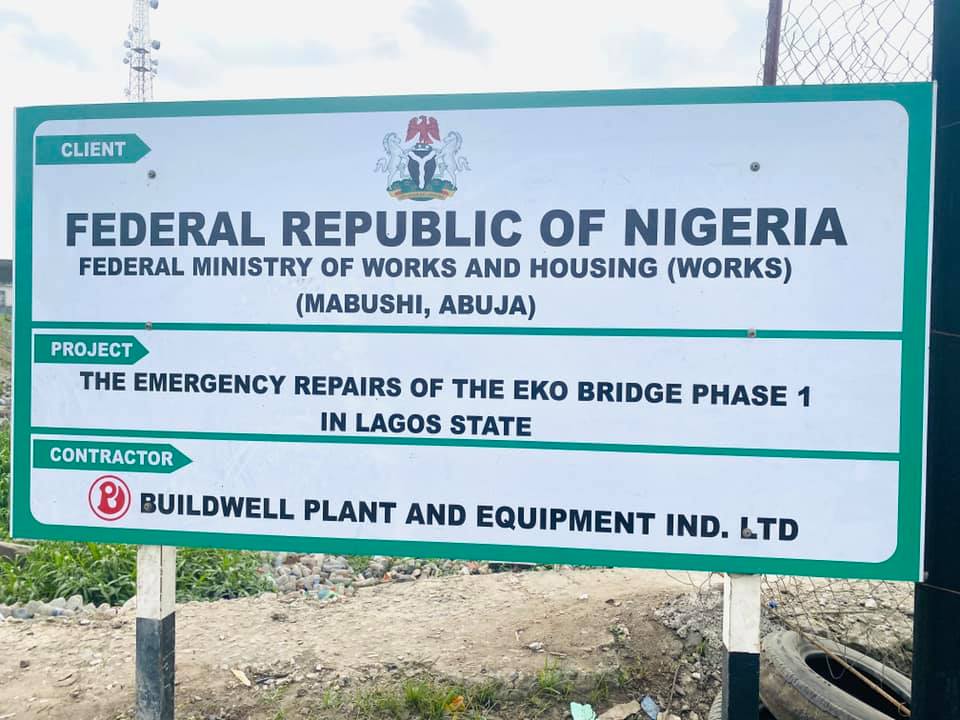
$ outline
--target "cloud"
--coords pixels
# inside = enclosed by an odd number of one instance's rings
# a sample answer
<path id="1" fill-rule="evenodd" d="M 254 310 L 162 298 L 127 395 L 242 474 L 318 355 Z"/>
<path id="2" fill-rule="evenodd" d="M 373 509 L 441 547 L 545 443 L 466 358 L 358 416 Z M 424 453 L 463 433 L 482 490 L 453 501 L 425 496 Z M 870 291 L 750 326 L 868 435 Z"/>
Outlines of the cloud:
<path id="1" fill-rule="evenodd" d="M 511 0 L 391 0 L 387 3 L 267 2 L 260 0 L 232 0 L 226 13 L 221 2 L 163 2 L 150 16 L 152 36 L 162 41 L 155 99 L 166 101 L 222 98 L 489 92 L 687 85 L 755 85 L 768 0 L 592 0 L 588 3 L 546 3 Z M 33 0 L 0 0 L 0 66 L 6 70 L 0 86 L 0 137 L 12 137 L 13 106 L 121 101 L 128 70 L 121 62 L 126 29 L 130 19 L 130 0 Z M 0 173 L 0 254 L 9 256 L 13 215 L 11 173 Z M 0 143 L 0 167 L 11 167 L 12 143 Z"/>
<path id="2" fill-rule="evenodd" d="M 0 30 L 9 30 L 23 48 L 38 54 L 51 61 L 72 66 L 79 69 L 88 69 L 93 66 L 89 52 L 78 44 L 70 35 L 59 33 L 52 33 L 41 31 L 29 16 L 20 12 L 0 8 Z"/>
<path id="3" fill-rule="evenodd" d="M 411 21 L 427 42 L 438 46 L 478 53 L 483 53 L 491 47 L 492 41 L 490 34 L 475 27 L 461 4 L 456 0 L 422 0 L 410 10 L 409 17 Z"/>
<path id="4" fill-rule="evenodd" d="M 733 85 L 755 84 L 761 61 L 760 47 L 765 27 L 765 18 L 761 13 L 734 6 L 726 11 L 722 24 L 718 21 L 718 30 L 708 38 L 693 38 L 657 29 L 640 28 L 630 31 L 612 34 L 608 47 L 608 52 L 614 66 L 618 67 L 625 77 L 642 86 L 655 86 L 667 71 L 675 75 L 677 83 L 685 86 L 726 84 Z"/>
<path id="5" fill-rule="evenodd" d="M 28 15 L 19 12 L 6 9 L 0 9 L 0 30 L 12 26 L 23 26 L 29 28 L 33 28 L 33 22 Z"/>
<path id="6" fill-rule="evenodd" d="M 396 38 L 381 35 L 373 38 L 369 51 L 370 57 L 377 59 L 393 59 L 397 58 L 403 53 L 400 44 Z"/>
<path id="7" fill-rule="evenodd" d="M 327 46 L 310 40 L 242 45 L 238 44 L 221 44 L 209 38 L 200 43 L 209 56 L 208 61 L 220 64 L 266 67 L 314 66 L 329 65 L 339 61 L 338 53 Z"/>
<path id="8" fill-rule="evenodd" d="M 220 66 L 209 62 L 207 58 L 184 58 L 171 55 L 172 56 L 161 56 L 162 60 L 160 66 L 161 82 L 171 82 L 184 88 L 199 89 L 209 88 L 221 81 L 222 77 Z"/>

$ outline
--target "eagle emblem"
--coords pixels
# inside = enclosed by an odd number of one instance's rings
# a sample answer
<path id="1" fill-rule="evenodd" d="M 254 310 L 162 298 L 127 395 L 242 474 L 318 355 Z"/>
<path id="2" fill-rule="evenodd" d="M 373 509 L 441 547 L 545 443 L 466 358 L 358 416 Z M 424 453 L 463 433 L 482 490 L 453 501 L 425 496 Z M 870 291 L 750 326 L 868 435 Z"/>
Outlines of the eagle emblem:
<path id="1" fill-rule="evenodd" d="M 430 116 L 420 115 L 412 117 L 408 123 L 404 141 L 396 132 L 388 132 L 383 139 L 383 147 L 386 154 L 377 161 L 375 172 L 387 173 L 387 191 L 390 196 L 400 200 L 406 199 L 419 200 L 447 199 L 456 192 L 459 172 L 470 170 L 467 158 L 458 156 L 462 143 L 462 137 L 459 132 L 449 131 L 442 139 L 437 118 Z"/>

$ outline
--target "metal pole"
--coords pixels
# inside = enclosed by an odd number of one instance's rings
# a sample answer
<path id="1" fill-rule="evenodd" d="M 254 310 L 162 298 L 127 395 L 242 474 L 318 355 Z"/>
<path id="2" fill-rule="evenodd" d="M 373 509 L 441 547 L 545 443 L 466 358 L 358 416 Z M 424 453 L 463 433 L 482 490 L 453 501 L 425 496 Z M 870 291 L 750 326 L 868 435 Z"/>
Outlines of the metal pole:
<path id="1" fill-rule="evenodd" d="M 722 663 L 722 720 L 756 720 L 759 713 L 759 672 L 761 597 L 761 575 L 750 575 L 729 574 L 724 577 L 724 596 L 722 637 L 724 648 Z"/>
<path id="2" fill-rule="evenodd" d="M 136 662 L 136 720 L 174 720 L 176 557 L 176 548 L 167 546 L 138 546 L 137 581 Z"/>
<path id="3" fill-rule="evenodd" d="M 933 50 L 933 78 L 938 84 L 937 91 L 933 250 L 932 258 L 929 393 L 925 527 L 924 581 L 916 585 L 914 629 L 914 649 L 911 705 L 913 718 L 920 720 L 960 719 L 960 561 L 957 556 L 958 520 L 960 516 L 960 457 L 955 448 L 960 425 L 960 272 L 960 74 L 960 4 L 954 0 L 937 0 L 934 5 Z"/>
<path id="4" fill-rule="evenodd" d="M 763 85 L 776 85 L 777 77 L 783 0 L 769 0 L 765 46 L 765 52 L 763 72 Z"/>

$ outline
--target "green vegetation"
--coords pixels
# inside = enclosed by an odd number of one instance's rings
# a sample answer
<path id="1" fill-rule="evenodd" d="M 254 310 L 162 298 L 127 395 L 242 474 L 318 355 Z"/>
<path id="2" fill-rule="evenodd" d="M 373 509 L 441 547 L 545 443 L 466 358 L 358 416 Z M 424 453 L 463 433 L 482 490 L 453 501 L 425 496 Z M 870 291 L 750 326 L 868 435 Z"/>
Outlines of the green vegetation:
<path id="1" fill-rule="evenodd" d="M 465 699 L 457 688 L 444 688 L 427 681 L 423 680 L 409 683 L 404 688 L 403 694 L 405 707 L 416 715 L 426 720 L 442 720 L 446 714 L 448 707 L 455 707 L 459 709 L 465 705 Z"/>
<path id="2" fill-rule="evenodd" d="M 595 707 L 599 706 L 606 703 L 610 695 L 610 690 L 613 680 L 608 672 L 602 672 L 594 678 L 593 685 L 589 693 L 588 698 L 590 704 Z"/>
<path id="3" fill-rule="evenodd" d="M 0 432 L 0 540 L 9 539 L 9 502 L 10 480 L 10 444 L 9 425 L 5 425 Z"/>
<path id="4" fill-rule="evenodd" d="M 325 710 L 332 709 L 336 709 L 341 707 L 343 703 L 343 699 L 340 692 L 334 688 L 330 687 L 323 690 L 320 701 L 320 708 Z"/>
<path id="5" fill-rule="evenodd" d="M 708 648 L 708 642 L 706 638 L 702 638 L 694 650 L 694 654 L 702 657 L 705 656 Z"/>
<path id="6" fill-rule="evenodd" d="M 228 599 L 253 595 L 269 590 L 272 586 L 265 576 L 261 575 L 258 570 L 260 564 L 256 553 L 198 548 L 179 548 L 177 556 L 177 601 Z"/>
<path id="7" fill-rule="evenodd" d="M 620 625 L 614 625 L 607 628 L 613 638 L 613 645 L 616 647 L 623 647 L 627 634 L 625 628 Z"/>
<path id="8" fill-rule="evenodd" d="M 567 673 L 563 671 L 559 662 L 551 662 L 548 657 L 543 668 L 538 671 L 536 678 L 536 696 L 543 700 L 566 699 L 574 688 L 574 684 Z"/>
<path id="9" fill-rule="evenodd" d="M 363 720 L 383 719 L 402 720 L 443 720 L 450 717 L 475 718 L 480 719 L 500 707 L 503 690 L 502 684 L 492 681 L 475 685 L 448 684 L 433 678 L 426 677 L 408 680 L 401 685 L 381 687 L 359 692 L 353 699 L 352 708 L 357 717 Z M 324 709 L 333 706 L 324 696 Z"/>
<path id="10" fill-rule="evenodd" d="M 354 701 L 354 705 L 358 718 L 389 718 L 402 719 L 407 717 L 404 706 L 402 689 L 390 688 L 377 688 L 358 693 Z"/>
<path id="11" fill-rule="evenodd" d="M 46 600 L 78 594 L 84 596 L 84 602 L 120 604 L 136 593 L 135 569 L 136 565 L 136 547 L 128 546 L 42 542 L 36 545 L 31 553 L 14 561 L 0 561 L 0 602 L 8 604 L 33 600 Z"/>
<path id="12" fill-rule="evenodd" d="M 275 714 L 272 716 L 272 720 L 286 720 L 286 714 L 282 706 L 285 692 L 285 687 L 278 687 L 264 693 L 259 700 L 259 704 L 272 708 L 276 710 Z"/>
<path id="13" fill-rule="evenodd" d="M 136 593 L 136 546 L 88 543 L 39 542 L 30 554 L 15 561 L 0 561 L 0 603 L 23 602 L 81 595 L 86 603 L 120 605 Z M 183 548 L 178 550 L 178 564 L 177 601 L 208 600 L 240 597 L 259 593 L 269 588 L 268 581 L 258 573 L 258 562 L 255 554 L 222 550 Z"/>
<path id="14" fill-rule="evenodd" d="M 630 672 L 625 667 L 619 667 L 615 671 L 609 670 L 598 673 L 592 680 L 592 684 L 588 693 L 588 701 L 595 707 L 607 704 L 611 696 L 611 691 L 620 692 L 629 688 L 632 684 L 636 686 L 636 682 L 631 682 Z"/>
<path id="15" fill-rule="evenodd" d="M 0 559 L 0 603 L 8 604 L 81 595 L 86 603 L 120 605 L 136 593 L 136 546 L 84 543 L 40 542 L 35 544 L 31 553 L 14 561 Z M 256 553 L 207 549 L 180 548 L 177 557 L 178 581 L 178 601 L 209 600 L 246 596 L 270 589 L 269 581 L 258 572 L 259 562 Z M 5 427 L 0 433 L 0 538 L 8 538 L 8 514 L 10 475 L 9 428 Z"/>
<path id="16" fill-rule="evenodd" d="M 266 713 L 263 717 L 278 720 L 295 717 L 313 720 L 469 720 L 491 720 L 508 717 L 541 718 L 566 717 L 570 700 L 589 702 L 595 707 L 609 706 L 636 696 L 648 683 L 644 676 L 633 677 L 629 669 L 613 669 L 599 673 L 583 675 L 563 668 L 557 661 L 548 660 L 535 676 L 514 687 L 494 679 L 478 682 L 464 681 L 426 673 L 407 678 L 348 688 L 329 686 L 318 693 L 289 692 L 290 686 L 262 690 L 256 704 Z M 205 712 L 189 717 L 197 719 L 208 716 Z"/>
<path id="17" fill-rule="evenodd" d="M 348 564 L 353 572 L 358 574 L 366 570 L 372 557 L 368 555 L 348 555 L 346 558 Z"/>

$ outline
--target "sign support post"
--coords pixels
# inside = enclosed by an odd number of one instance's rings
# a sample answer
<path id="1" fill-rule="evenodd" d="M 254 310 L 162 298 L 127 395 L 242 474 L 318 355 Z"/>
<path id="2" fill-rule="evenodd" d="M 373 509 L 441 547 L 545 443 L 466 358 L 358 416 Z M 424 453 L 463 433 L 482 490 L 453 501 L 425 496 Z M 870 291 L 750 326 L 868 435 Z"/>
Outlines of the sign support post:
<path id="1" fill-rule="evenodd" d="M 960 565 L 956 557 L 956 530 L 960 507 L 960 458 L 955 449 L 957 431 L 960 426 L 960 377 L 957 372 L 960 356 L 960 246 L 956 225 L 960 222 L 960 164 L 960 51 L 955 40 L 960 30 L 960 4 L 942 1 L 934 3 L 933 78 L 937 83 L 935 185 L 931 305 L 926 510 L 926 539 L 924 561 L 924 581 L 916 585 L 911 709 L 916 720 L 960 717 L 960 605 Z"/>
<path id="2" fill-rule="evenodd" d="M 758 717 L 759 697 L 759 676 L 761 575 L 727 574 L 724 578 L 724 595 L 722 637 L 724 648 L 722 664 L 722 720 L 744 720 Z"/>
<path id="3" fill-rule="evenodd" d="M 137 579 L 136 673 L 136 720 L 174 720 L 176 554 L 176 548 L 169 546 L 145 546 L 138 546 Z"/>

